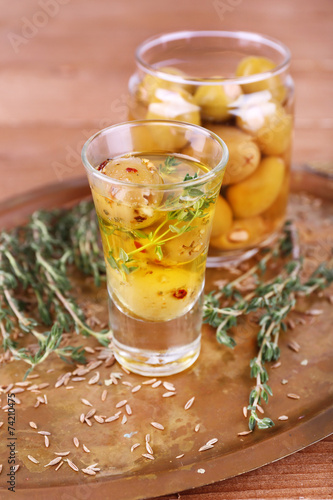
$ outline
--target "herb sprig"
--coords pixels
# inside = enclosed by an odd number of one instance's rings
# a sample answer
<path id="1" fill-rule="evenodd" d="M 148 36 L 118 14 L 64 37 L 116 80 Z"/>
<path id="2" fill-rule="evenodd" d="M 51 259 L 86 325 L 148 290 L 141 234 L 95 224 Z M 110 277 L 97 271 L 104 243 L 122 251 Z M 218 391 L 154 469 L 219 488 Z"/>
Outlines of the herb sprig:
<path id="1" fill-rule="evenodd" d="M 73 264 L 86 274 L 94 276 L 96 284 L 99 284 L 104 273 L 104 265 L 98 245 L 98 232 L 91 203 L 82 203 L 70 211 L 35 212 L 28 224 L 9 233 L 3 232 L 0 238 L 0 329 L 4 349 L 10 351 L 15 359 L 21 359 L 30 366 L 30 370 L 44 361 L 53 352 L 63 359 L 78 362 L 84 362 L 84 352 L 82 348 L 71 346 L 62 346 L 63 333 L 71 330 L 73 326 L 77 332 L 87 336 L 93 336 L 103 345 L 108 346 L 110 339 L 110 332 L 106 330 L 100 332 L 92 331 L 85 322 L 83 313 L 71 293 L 71 284 L 68 277 L 69 267 Z M 35 339 L 35 343 L 27 347 L 18 347 L 18 332 L 30 333 Z M 29 314 L 33 304 L 37 308 L 36 319 Z"/>
<path id="2" fill-rule="evenodd" d="M 197 226 L 191 225 L 196 219 L 200 219 L 208 216 L 207 209 L 215 200 L 217 193 L 213 195 L 207 196 L 201 189 L 190 186 L 185 186 L 182 193 L 167 203 L 168 210 L 165 217 L 155 230 L 149 233 L 138 230 L 130 230 L 99 217 L 99 222 L 101 230 L 106 236 L 106 243 L 108 244 L 108 237 L 113 234 L 118 235 L 125 232 L 128 237 L 134 240 L 141 239 L 140 244 L 133 250 L 127 252 L 121 247 L 116 256 L 113 248 L 109 247 L 108 251 L 107 260 L 111 267 L 121 273 L 124 279 L 129 274 L 139 269 L 139 264 L 135 259 L 136 255 L 140 252 L 153 248 L 157 260 L 161 261 L 163 258 L 163 245 L 179 236 L 196 228 Z M 168 157 L 165 162 L 165 167 L 170 168 L 178 164 L 174 157 Z M 198 178 L 197 172 L 192 176 L 187 173 L 182 181 L 194 180 Z M 173 206 L 178 207 L 174 210 L 169 209 Z M 179 205 L 184 205 L 180 209 Z M 171 224 L 170 225 L 170 221 L 175 221 Z"/>
<path id="3" fill-rule="evenodd" d="M 205 297 L 204 312 L 204 322 L 209 324 L 216 329 L 216 336 L 218 342 L 232 348 L 236 345 L 234 338 L 230 336 L 231 328 L 237 326 L 240 317 L 258 311 L 261 315 L 259 321 L 259 331 L 257 335 L 258 353 L 250 362 L 250 376 L 255 379 L 255 387 L 251 390 L 248 408 L 250 412 L 249 421 L 249 429 L 253 431 L 256 426 L 261 429 L 272 427 L 275 423 L 269 418 L 259 418 L 258 413 L 258 408 L 263 402 L 267 403 L 269 396 L 272 396 L 272 389 L 268 384 L 269 376 L 265 364 L 272 361 L 276 361 L 280 358 L 279 338 L 280 332 L 287 329 L 285 320 L 290 311 L 295 307 L 297 299 L 300 295 L 309 295 L 318 289 L 323 289 L 329 286 L 333 281 L 333 273 L 332 262 L 320 264 L 310 278 L 302 282 L 301 275 L 303 267 L 302 258 L 297 257 L 287 262 L 278 276 L 268 281 L 263 281 L 268 262 L 272 259 L 289 257 L 295 249 L 294 238 L 294 229 L 290 222 L 286 222 L 284 229 L 284 236 L 276 247 L 264 255 L 261 260 L 244 274 L 217 291 L 212 292 Z M 238 291 L 238 286 L 252 275 L 257 282 L 254 290 L 244 296 Z M 222 299 L 229 302 L 228 306 L 221 307 L 220 303 Z"/>

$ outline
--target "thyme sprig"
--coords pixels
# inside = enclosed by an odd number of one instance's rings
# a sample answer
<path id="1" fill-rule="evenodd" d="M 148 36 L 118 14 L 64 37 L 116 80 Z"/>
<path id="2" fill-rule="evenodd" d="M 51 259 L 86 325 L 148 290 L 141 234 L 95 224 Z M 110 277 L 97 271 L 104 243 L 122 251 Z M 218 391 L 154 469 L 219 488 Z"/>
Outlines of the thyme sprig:
<path id="1" fill-rule="evenodd" d="M 309 295 L 318 289 L 323 289 L 329 286 L 333 281 L 333 273 L 332 262 L 321 263 L 310 277 L 302 282 L 301 275 L 303 268 L 303 259 L 298 256 L 285 264 L 281 273 L 271 280 L 263 281 L 268 262 L 272 259 L 289 257 L 295 249 L 293 239 L 294 229 L 290 222 L 287 222 L 284 228 L 284 236 L 276 247 L 268 252 L 251 268 L 241 276 L 230 282 L 220 290 L 212 292 L 205 297 L 204 312 L 204 321 L 216 329 L 216 336 L 218 342 L 232 348 L 237 344 L 230 334 L 231 328 L 237 326 L 240 317 L 259 311 L 260 315 L 259 324 L 259 331 L 257 335 L 258 353 L 250 362 L 250 375 L 257 383 L 250 393 L 248 409 L 250 413 L 249 418 L 249 429 L 253 431 L 256 426 L 261 429 L 272 427 L 275 423 L 269 418 L 259 418 L 258 413 L 258 408 L 263 402 L 267 403 L 269 395 L 272 396 L 272 388 L 267 384 L 269 377 L 265 363 L 278 360 L 280 356 L 279 339 L 280 332 L 287 329 L 285 320 L 290 311 L 294 308 L 298 297 L 302 295 Z M 252 275 L 256 281 L 255 289 L 244 296 L 240 293 L 238 286 Z M 221 299 L 229 301 L 228 306 L 221 307 Z"/>
<path id="2" fill-rule="evenodd" d="M 148 233 L 141 230 L 130 230 L 99 217 L 99 222 L 101 230 L 106 237 L 110 236 L 114 234 L 118 236 L 125 232 L 128 237 L 134 240 L 141 240 L 139 245 L 133 250 L 127 252 L 121 247 L 115 256 L 115 250 L 109 246 L 107 260 L 111 267 L 120 272 L 125 280 L 127 275 L 139 269 L 139 264 L 135 259 L 137 254 L 153 247 L 155 256 L 160 262 L 163 258 L 163 245 L 168 242 L 187 232 L 191 231 L 198 226 L 191 224 L 197 220 L 208 216 L 207 209 L 215 200 L 217 193 L 206 197 L 204 192 L 198 188 L 190 187 L 185 187 L 181 195 L 168 201 L 168 210 L 166 216 L 154 231 Z M 198 178 L 197 172 L 192 176 L 187 173 L 183 179 L 184 181 L 194 180 Z M 177 163 L 171 161 L 173 157 L 169 157 L 168 167 Z M 171 211 L 172 205 L 177 206 L 177 209 Z M 184 207 L 178 208 L 180 204 Z M 105 242 L 109 243 L 107 237 Z M 168 159 L 164 162 L 167 164 Z"/>
<path id="3" fill-rule="evenodd" d="M 93 336 L 103 345 L 108 345 L 110 332 L 106 330 L 99 332 L 92 331 L 85 322 L 83 313 L 71 293 L 71 285 L 68 275 L 69 267 L 74 264 L 85 273 L 94 276 L 96 284 L 100 283 L 104 270 L 97 238 L 98 233 L 91 203 L 82 203 L 70 211 L 35 212 L 27 225 L 10 232 L 2 232 L 0 239 L 0 329 L 4 351 L 9 350 L 15 359 L 23 360 L 32 368 L 41 363 L 53 352 L 63 359 L 78 362 L 84 362 L 84 353 L 82 348 L 71 346 L 62 347 L 63 333 L 69 331 L 74 327 L 77 332 L 87 336 Z M 34 336 L 35 344 L 30 343 L 29 347 L 19 347 L 19 334 L 24 333 Z M 37 308 L 37 313 L 33 314 L 32 308 Z"/>

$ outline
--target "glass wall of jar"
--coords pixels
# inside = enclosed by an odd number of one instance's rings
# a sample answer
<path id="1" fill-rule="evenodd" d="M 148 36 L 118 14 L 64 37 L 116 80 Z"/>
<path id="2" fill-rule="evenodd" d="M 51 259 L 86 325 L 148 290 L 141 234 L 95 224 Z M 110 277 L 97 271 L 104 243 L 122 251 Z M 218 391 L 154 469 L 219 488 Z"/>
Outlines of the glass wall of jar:
<path id="1" fill-rule="evenodd" d="M 188 31 L 171 33 L 150 38 L 139 46 L 136 53 L 137 70 L 129 81 L 129 119 L 142 119 L 178 120 L 203 126 L 219 135 L 227 144 L 230 156 L 217 206 L 210 242 L 209 265 L 215 265 L 224 261 L 250 257 L 262 245 L 268 244 L 276 235 L 284 221 L 288 196 L 293 123 L 294 84 L 289 72 L 290 54 L 288 48 L 278 41 L 255 33 L 214 31 Z M 191 148 L 186 144 L 169 144 L 178 139 L 168 135 L 165 139 L 165 149 L 182 146 L 182 154 L 191 156 Z"/>

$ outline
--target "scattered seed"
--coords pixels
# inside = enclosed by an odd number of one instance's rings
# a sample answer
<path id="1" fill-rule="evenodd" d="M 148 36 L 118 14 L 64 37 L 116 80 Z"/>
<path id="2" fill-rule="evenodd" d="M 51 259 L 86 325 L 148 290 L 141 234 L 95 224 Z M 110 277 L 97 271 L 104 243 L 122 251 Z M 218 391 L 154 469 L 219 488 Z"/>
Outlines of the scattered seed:
<path id="1" fill-rule="evenodd" d="M 162 382 L 159 380 L 160 381 L 156 381 L 156 382 L 152 384 L 152 388 L 156 388 L 160 386 Z"/>
<path id="2" fill-rule="evenodd" d="M 45 447 L 48 448 L 50 444 L 49 439 L 47 435 L 44 435 L 44 437 Z"/>
<path id="3" fill-rule="evenodd" d="M 287 325 L 288 323 L 289 328 L 293 330 L 295 327 L 296 326 L 294 321 L 292 319 L 288 319 L 290 320 L 287 320 Z"/>
<path id="4" fill-rule="evenodd" d="M 59 456 L 55 458 L 48 463 L 49 464 L 44 465 L 44 467 L 52 466 L 57 464 L 63 459 L 61 458 L 63 457 Z"/>
<path id="5" fill-rule="evenodd" d="M 100 373 L 97 371 L 94 376 L 89 379 L 88 383 L 89 385 L 93 385 L 97 383 L 99 381 L 100 377 Z"/>
<path id="6" fill-rule="evenodd" d="M 251 431 L 253 430 L 249 430 L 247 431 L 243 431 L 238 433 L 238 436 L 245 436 L 253 432 Z"/>
<path id="7" fill-rule="evenodd" d="M 38 384 L 38 389 L 41 390 L 46 388 L 49 387 L 50 384 L 45 382 L 46 383 L 43 383 L 39 385 Z"/>
<path id="8" fill-rule="evenodd" d="M 119 419 L 119 415 L 114 415 L 110 417 L 109 416 L 106 420 L 105 418 L 105 423 L 108 423 L 116 420 Z"/>
<path id="9" fill-rule="evenodd" d="M 211 445 L 205 444 L 207 445 L 205 445 L 200 448 L 199 447 L 199 452 L 205 451 L 210 449 L 215 448 Z"/>
<path id="10" fill-rule="evenodd" d="M 147 459 L 154 460 L 155 459 L 152 455 L 148 454 L 142 454 L 142 457 L 149 458 Z"/>
<path id="11" fill-rule="evenodd" d="M 132 374 L 131 373 L 130 371 L 123 366 L 121 366 L 121 369 L 128 375 Z"/>
<path id="12" fill-rule="evenodd" d="M 79 438 L 75 437 L 73 438 L 73 442 L 76 448 L 79 448 L 80 444 L 78 439 Z"/>
<path id="13" fill-rule="evenodd" d="M 286 385 L 288 382 L 288 380 L 286 379 L 282 379 L 281 382 L 282 385 Z"/>
<path id="14" fill-rule="evenodd" d="M 33 374 L 29 375 L 25 378 L 30 379 L 34 379 L 39 377 L 39 375 L 37 374 Z"/>
<path id="15" fill-rule="evenodd" d="M 259 412 L 263 414 L 264 413 L 264 409 L 259 405 L 257 403 L 257 408 Z"/>
<path id="16" fill-rule="evenodd" d="M 25 381 L 23 382 L 16 382 L 15 385 L 21 387 L 27 387 L 30 383 L 29 381 Z"/>
<path id="17" fill-rule="evenodd" d="M 44 393 L 44 403 L 47 404 L 48 404 L 48 400 L 46 395 Z M 68 388 L 67 386 L 66 388 Z"/>
<path id="18" fill-rule="evenodd" d="M 179 459 L 185 456 L 184 455 L 184 454 L 181 454 L 179 455 L 174 458 Z"/>
<path id="19" fill-rule="evenodd" d="M 88 411 L 85 417 L 86 418 L 88 419 L 95 415 L 96 411 L 96 409 L 92 408 L 92 409 Z"/>
<path id="20" fill-rule="evenodd" d="M 81 398 L 81 401 L 84 405 L 92 407 L 93 405 L 87 400 L 83 398 Z"/>
<path id="21" fill-rule="evenodd" d="M 291 341 L 287 344 L 290 349 L 297 353 L 298 353 L 300 349 L 300 345 L 295 341 Z"/>
<path id="22" fill-rule="evenodd" d="M 92 425 L 91 421 L 87 418 L 85 418 L 85 421 L 87 425 L 91 427 Z"/>
<path id="23" fill-rule="evenodd" d="M 37 429 L 37 424 L 35 422 L 31 421 L 32 422 L 29 422 L 30 427 L 36 429 Z"/>
<path id="24" fill-rule="evenodd" d="M 146 442 L 146 449 L 149 454 L 153 455 L 153 450 L 149 443 L 150 442 Z"/>
<path id="25" fill-rule="evenodd" d="M 280 415 L 282 416 L 278 417 L 278 420 L 283 421 L 288 420 L 288 416 L 284 415 Z"/>
<path id="26" fill-rule="evenodd" d="M 308 365 L 308 361 L 309 360 L 306 359 L 302 360 L 300 364 L 303 366 L 307 366 Z"/>
<path id="27" fill-rule="evenodd" d="M 287 396 L 288 398 L 293 399 L 298 399 L 296 400 L 300 399 L 300 396 L 296 394 L 290 393 L 288 393 Z"/>
<path id="28" fill-rule="evenodd" d="M 101 397 L 102 402 L 104 402 L 106 400 L 108 392 L 106 391 L 108 390 L 103 390 Z"/>
<path id="29" fill-rule="evenodd" d="M 198 473 L 203 474 L 205 473 L 205 469 L 201 468 L 200 467 L 197 471 Z"/>
<path id="30" fill-rule="evenodd" d="M 102 417 L 98 415 L 94 415 L 94 418 L 98 423 L 103 424 L 104 422 L 104 418 L 102 418 Z"/>
<path id="31" fill-rule="evenodd" d="M 154 383 L 154 381 L 155 383 L 157 379 L 155 378 L 151 379 L 150 379 L 146 381 L 142 382 L 142 385 L 150 385 Z"/>
<path id="32" fill-rule="evenodd" d="M 244 406 L 243 409 L 243 414 L 246 419 L 247 417 L 248 411 L 246 406 Z"/>
<path id="33" fill-rule="evenodd" d="M 94 370 L 98 367 L 104 362 L 102 361 L 94 361 L 96 362 L 92 362 L 87 365 L 87 369 L 90 371 Z"/>
<path id="34" fill-rule="evenodd" d="M 127 404 L 127 400 L 123 400 L 121 401 L 116 404 L 116 408 L 120 408 L 126 405 Z"/>
<path id="35" fill-rule="evenodd" d="M 63 465 L 64 461 L 61 461 L 57 467 L 56 466 L 55 471 L 59 470 L 62 465 Z"/>
<path id="36" fill-rule="evenodd" d="M 1 465 L 0 463 L 0 474 L 1 474 L 3 467 L 2 463 Z"/>
<path id="37" fill-rule="evenodd" d="M 188 400 L 184 407 L 185 411 L 186 410 L 190 409 L 194 402 L 195 398 L 196 397 L 192 397 L 192 398 Z"/>
<path id="38" fill-rule="evenodd" d="M 37 459 L 30 455 L 28 455 L 27 458 L 32 462 L 36 464 L 39 464 L 39 461 Z"/>
<path id="39" fill-rule="evenodd" d="M 133 384 L 127 381 L 122 381 L 122 384 L 129 387 L 133 387 Z"/>
<path id="40" fill-rule="evenodd" d="M 90 451 L 84 443 L 83 445 L 83 449 L 86 453 L 90 453 Z"/>
<path id="41" fill-rule="evenodd" d="M 131 452 L 133 452 L 136 448 L 140 446 L 140 443 L 137 443 L 133 444 L 131 448 Z"/>
<path id="42" fill-rule="evenodd" d="M 151 422 L 151 425 L 155 428 L 160 430 L 164 430 L 164 426 L 161 424 L 157 422 Z"/>
<path id="43" fill-rule="evenodd" d="M 315 309 L 311 309 L 307 311 L 306 310 L 304 314 L 312 316 L 317 316 L 323 314 L 324 311 L 322 310 Z"/>
<path id="44" fill-rule="evenodd" d="M 169 391 L 171 392 L 167 392 L 162 395 L 162 397 L 166 398 L 169 397 L 173 396 L 177 393 L 173 392 Z"/>
<path id="45" fill-rule="evenodd" d="M 214 438 L 210 440 L 205 444 L 208 445 L 213 445 L 218 442 L 218 439 L 216 438 Z"/>
<path id="46" fill-rule="evenodd" d="M 95 354 L 95 350 L 92 348 L 88 346 L 84 348 L 85 351 L 92 354 Z"/>
<path id="47" fill-rule="evenodd" d="M 168 382 L 164 381 L 166 382 L 163 382 L 163 384 L 164 388 L 168 391 L 175 391 L 176 389 L 172 383 Z"/>
<path id="48" fill-rule="evenodd" d="M 122 425 L 126 423 L 127 421 L 128 420 L 126 415 L 124 414 L 122 418 L 121 423 Z"/>
<path id="49" fill-rule="evenodd" d="M 81 423 L 84 423 L 85 418 L 85 414 L 83 413 L 81 414 L 79 419 Z"/>
<path id="50" fill-rule="evenodd" d="M 3 426 L 4 422 L 0 422 L 0 428 Z"/>
<path id="51" fill-rule="evenodd" d="M 16 394 L 24 392 L 26 390 L 23 388 L 17 387 L 11 390 L 11 394 Z"/>
<path id="52" fill-rule="evenodd" d="M 272 368 L 276 368 L 280 367 L 282 363 L 280 362 L 282 361 L 279 361 L 277 362 L 270 367 Z"/>
<path id="53" fill-rule="evenodd" d="M 13 472 L 17 472 L 20 467 L 20 465 L 15 465 L 13 468 Z"/>
<path id="54" fill-rule="evenodd" d="M 75 471 L 79 471 L 78 467 L 69 459 L 66 459 L 69 466 Z"/>
<path id="55" fill-rule="evenodd" d="M 65 451 L 67 452 L 54 452 L 54 454 L 61 457 L 68 456 L 70 453 L 70 451 Z"/>
<path id="56" fill-rule="evenodd" d="M 132 393 L 136 393 L 137 392 L 141 389 L 141 385 L 138 385 L 134 387 L 131 391 Z"/>
<path id="57" fill-rule="evenodd" d="M 46 436 L 50 436 L 51 434 L 50 432 L 46 431 L 38 431 L 38 434 Z"/>
<path id="58" fill-rule="evenodd" d="M 70 380 L 73 382 L 77 382 L 86 380 L 86 378 L 84 377 L 74 377 Z"/>
<path id="59" fill-rule="evenodd" d="M 80 470 L 85 474 L 93 476 L 97 475 L 96 474 L 96 472 L 91 469 L 87 468 L 83 469 Z"/>

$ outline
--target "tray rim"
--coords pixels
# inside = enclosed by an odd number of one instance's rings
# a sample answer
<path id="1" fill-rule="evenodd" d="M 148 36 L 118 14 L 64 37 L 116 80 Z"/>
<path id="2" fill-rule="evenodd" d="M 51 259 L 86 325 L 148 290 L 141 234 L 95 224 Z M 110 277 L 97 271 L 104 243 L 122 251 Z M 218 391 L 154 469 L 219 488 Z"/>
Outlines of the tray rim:
<path id="1" fill-rule="evenodd" d="M 164 479 L 159 487 L 159 496 L 215 483 L 252 471 L 291 455 L 333 434 L 333 404 L 295 426 L 273 435 L 267 439 L 271 444 L 271 458 L 266 457 L 264 465 L 257 456 L 250 467 L 245 466 L 241 468 L 237 467 L 238 460 L 227 461 L 230 453 L 223 454 L 207 459 L 203 458 L 202 463 L 206 470 L 205 474 L 193 473 L 193 468 L 199 468 L 199 462 L 180 466 L 158 472 L 158 477 Z M 85 479 L 72 484 L 37 488 L 17 488 L 21 498 L 54 498 L 64 494 L 75 494 L 80 486 L 84 485 L 92 490 L 94 498 L 102 498 L 107 494 L 114 494 L 122 487 L 122 496 L 116 498 L 128 500 L 153 498 L 147 494 L 153 481 L 151 472 L 149 469 L 142 474 L 128 477 L 107 477 L 89 482 Z M 0 220 L 7 215 L 19 210 L 23 206 L 33 206 L 36 199 L 46 203 L 49 209 L 54 205 L 51 196 L 55 197 L 55 207 L 72 205 L 83 199 L 89 192 L 89 186 L 86 177 L 80 177 L 61 183 L 53 183 L 12 198 L 0 202 Z M 332 177 L 315 171 L 309 168 L 297 167 L 292 170 L 293 184 L 297 185 L 301 177 L 310 176 L 320 182 L 328 180 L 328 189 L 333 188 Z M 76 196 L 68 203 L 59 203 L 58 193 L 74 190 Z M 288 451 L 281 449 L 282 437 L 288 435 L 293 441 L 298 439 L 298 444 L 294 444 Z M 304 443 L 303 432 L 306 428 L 312 430 L 312 438 Z M 246 447 L 233 453 L 233 457 L 240 457 L 248 452 L 250 448 Z M 192 472 L 184 482 L 184 477 L 177 478 L 177 472 L 186 470 Z M 2 497 L 7 499 L 8 491 L 0 487 Z M 133 493 L 132 481 L 136 481 L 135 497 Z M 310 194 L 317 189 L 315 182 L 311 187 Z M 261 441 L 250 447 L 253 449 L 261 445 Z M 29 216 L 31 212 L 26 212 L 25 217 Z"/>

